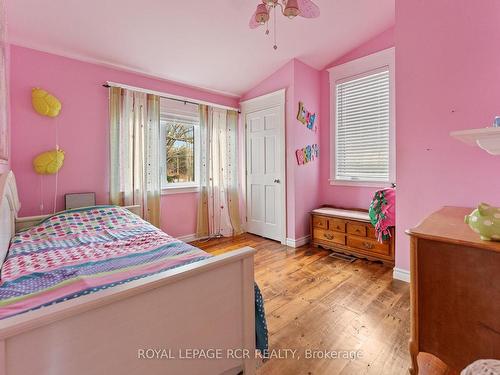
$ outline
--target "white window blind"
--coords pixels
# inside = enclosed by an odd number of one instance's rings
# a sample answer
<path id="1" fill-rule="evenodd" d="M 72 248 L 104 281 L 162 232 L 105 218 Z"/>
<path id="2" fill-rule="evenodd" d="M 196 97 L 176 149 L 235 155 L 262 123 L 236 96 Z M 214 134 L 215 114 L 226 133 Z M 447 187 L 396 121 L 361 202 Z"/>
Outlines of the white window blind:
<path id="1" fill-rule="evenodd" d="M 336 98 L 335 179 L 347 181 L 390 182 L 390 77 L 388 68 L 359 78 L 353 78 L 340 81 L 336 83 Z"/>

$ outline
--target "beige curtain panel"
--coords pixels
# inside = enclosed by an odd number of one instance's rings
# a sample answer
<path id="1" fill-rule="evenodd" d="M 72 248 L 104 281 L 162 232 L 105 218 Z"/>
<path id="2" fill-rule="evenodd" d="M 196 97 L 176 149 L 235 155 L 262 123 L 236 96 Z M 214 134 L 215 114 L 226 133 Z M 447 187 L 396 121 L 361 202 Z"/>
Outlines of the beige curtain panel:
<path id="1" fill-rule="evenodd" d="M 197 237 L 206 237 L 219 235 L 230 236 L 242 233 L 239 211 L 238 186 L 237 142 L 238 116 L 237 111 L 228 111 L 203 105 L 200 106 L 201 168 L 200 176 L 201 186 L 198 210 Z"/>
<path id="2" fill-rule="evenodd" d="M 160 182 L 160 124 L 160 100 L 159 96 L 113 87 L 110 90 L 110 200 L 111 204 L 123 206 L 140 204 L 143 218 L 159 228 L 160 222 L 160 197 L 161 193 Z"/>

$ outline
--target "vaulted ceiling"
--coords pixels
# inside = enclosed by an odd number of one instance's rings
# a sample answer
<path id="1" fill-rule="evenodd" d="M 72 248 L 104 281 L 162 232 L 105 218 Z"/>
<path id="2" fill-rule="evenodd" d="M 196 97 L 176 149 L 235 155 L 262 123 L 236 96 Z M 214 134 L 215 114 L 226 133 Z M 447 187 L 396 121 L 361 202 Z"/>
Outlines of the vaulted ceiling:
<path id="1" fill-rule="evenodd" d="M 298 17 L 292 21 L 278 16 L 278 51 L 273 50 L 271 38 L 265 35 L 262 28 L 252 30 L 248 28 L 248 22 L 259 0 L 9 0 L 5 0 L 7 9 L 8 41 L 15 44 L 61 55 L 121 67 L 155 76 L 237 96 L 241 95 L 292 58 L 297 58 L 318 69 L 324 68 L 327 64 L 386 29 L 394 24 L 394 0 L 314 0 L 321 8 L 320 19 L 305 19 Z"/>

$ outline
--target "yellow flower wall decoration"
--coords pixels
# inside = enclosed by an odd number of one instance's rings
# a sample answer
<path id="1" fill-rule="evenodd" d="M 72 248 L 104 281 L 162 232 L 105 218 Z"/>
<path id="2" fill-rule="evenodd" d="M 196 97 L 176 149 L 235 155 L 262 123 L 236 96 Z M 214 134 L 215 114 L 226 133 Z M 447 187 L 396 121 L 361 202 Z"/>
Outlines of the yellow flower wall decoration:
<path id="1" fill-rule="evenodd" d="M 39 174 L 44 175 L 54 174 L 58 172 L 63 165 L 64 161 L 65 155 L 64 151 L 59 149 L 44 152 L 36 156 L 33 160 L 33 165 L 35 172 Z"/>
<path id="2" fill-rule="evenodd" d="M 57 98 L 46 91 L 42 89 L 38 88 L 32 88 L 32 104 L 35 111 L 41 115 L 50 117 L 54 117 L 58 116 L 61 110 L 62 106 L 61 102 Z"/>

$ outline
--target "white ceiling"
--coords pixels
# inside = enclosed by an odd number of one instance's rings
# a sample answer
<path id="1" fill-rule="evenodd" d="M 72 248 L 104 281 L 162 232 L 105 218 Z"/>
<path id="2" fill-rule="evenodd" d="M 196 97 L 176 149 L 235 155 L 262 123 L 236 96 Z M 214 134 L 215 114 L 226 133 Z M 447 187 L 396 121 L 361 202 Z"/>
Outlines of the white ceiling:
<path id="1" fill-rule="evenodd" d="M 274 52 L 272 40 L 265 36 L 262 28 L 252 30 L 248 28 L 248 22 L 259 0 L 27 0 L 5 0 L 7 9 L 8 41 L 15 44 L 53 53 L 117 66 L 207 89 L 239 96 L 257 84 L 292 58 L 296 58 L 318 69 L 323 69 L 326 65 L 394 24 L 394 0 L 314 0 L 320 6 L 322 14 L 319 19 L 305 19 L 298 17 L 291 21 L 282 16 L 278 17 L 278 50 Z"/>

